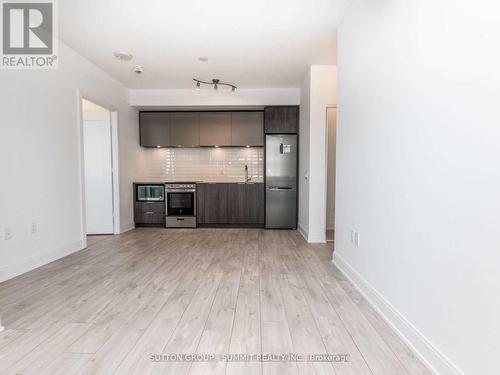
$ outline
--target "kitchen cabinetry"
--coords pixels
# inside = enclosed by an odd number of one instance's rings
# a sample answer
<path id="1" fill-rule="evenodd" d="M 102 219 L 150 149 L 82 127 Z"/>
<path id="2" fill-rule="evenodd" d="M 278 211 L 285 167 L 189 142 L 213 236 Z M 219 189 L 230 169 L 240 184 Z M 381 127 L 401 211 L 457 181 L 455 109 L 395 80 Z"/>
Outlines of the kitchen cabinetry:
<path id="1" fill-rule="evenodd" d="M 134 202 L 134 221 L 137 226 L 165 226 L 165 202 Z"/>
<path id="2" fill-rule="evenodd" d="M 202 183 L 197 185 L 197 216 L 198 224 L 220 224 L 229 222 L 227 215 L 228 209 L 227 200 L 228 184 L 221 183 L 221 184 Z"/>
<path id="3" fill-rule="evenodd" d="M 215 145 L 222 146 L 227 146 L 231 145 L 231 112 L 200 112 L 200 146 L 211 146 Z"/>
<path id="4" fill-rule="evenodd" d="M 298 133 L 299 129 L 299 106 L 282 106 L 280 107 L 266 107 L 264 111 L 264 125 L 266 134 L 294 134 Z"/>
<path id="5" fill-rule="evenodd" d="M 199 122 L 200 116 L 198 112 L 172 112 L 170 115 L 170 146 L 195 147 L 200 145 L 200 137 Z"/>
<path id="6" fill-rule="evenodd" d="M 140 112 L 140 145 L 146 147 L 166 147 L 170 146 L 170 113 L 166 112 Z"/>
<path id="7" fill-rule="evenodd" d="M 233 112 L 140 112 L 140 144 L 144 147 L 187 147 L 210 146 L 264 146 L 263 136 L 264 120 L 264 113 L 260 111 L 235 111 Z"/>
<path id="8" fill-rule="evenodd" d="M 245 225 L 260 224 L 264 224 L 264 189 L 263 184 L 256 183 L 258 184 L 230 184 L 228 191 L 228 200 L 229 204 L 228 209 L 228 222 L 232 224 L 241 224 Z"/>
<path id="9" fill-rule="evenodd" d="M 163 194 L 156 195 L 154 194 L 146 194 L 138 193 L 139 188 L 145 186 L 146 184 L 138 183 L 134 183 L 133 186 L 134 194 L 133 192 L 134 200 L 134 222 L 137 227 L 145 226 L 148 227 L 165 227 L 165 202 L 163 199 Z M 146 186 L 156 187 L 160 186 L 163 190 L 164 188 L 163 184 L 148 184 Z M 142 199 L 156 199 L 154 200 L 140 200 Z"/>
<path id="10" fill-rule="evenodd" d="M 207 183 L 197 184 L 197 216 L 199 225 L 214 226 L 262 226 L 264 223 L 264 185 L 261 183 L 248 184 L 240 183 L 219 183 L 213 184 Z"/>
<path id="11" fill-rule="evenodd" d="M 231 144 L 234 146 L 264 146 L 263 129 L 263 112 L 231 112 Z"/>

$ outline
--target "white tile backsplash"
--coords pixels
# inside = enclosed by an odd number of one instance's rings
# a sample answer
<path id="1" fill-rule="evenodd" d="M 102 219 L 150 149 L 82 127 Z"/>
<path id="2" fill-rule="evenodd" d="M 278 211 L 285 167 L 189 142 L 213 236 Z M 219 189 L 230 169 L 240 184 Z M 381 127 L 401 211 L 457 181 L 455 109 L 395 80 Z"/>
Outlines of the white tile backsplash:
<path id="1" fill-rule="evenodd" d="M 264 171 L 264 148 L 180 148 L 148 149 L 144 148 L 144 169 L 141 177 L 142 181 L 196 181 L 219 182 L 244 182 L 245 176 L 244 166 L 248 165 L 249 176 L 253 182 L 262 182 Z"/>

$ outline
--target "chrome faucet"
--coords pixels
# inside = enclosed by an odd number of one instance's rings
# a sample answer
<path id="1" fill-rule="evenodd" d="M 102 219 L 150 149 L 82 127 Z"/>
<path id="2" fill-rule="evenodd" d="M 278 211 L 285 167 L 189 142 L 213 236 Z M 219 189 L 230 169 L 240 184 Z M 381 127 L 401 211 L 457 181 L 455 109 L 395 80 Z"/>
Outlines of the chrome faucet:
<path id="1" fill-rule="evenodd" d="M 248 165 L 245 165 L 245 183 L 248 183 L 251 179 L 251 177 L 249 177 L 248 169 Z"/>

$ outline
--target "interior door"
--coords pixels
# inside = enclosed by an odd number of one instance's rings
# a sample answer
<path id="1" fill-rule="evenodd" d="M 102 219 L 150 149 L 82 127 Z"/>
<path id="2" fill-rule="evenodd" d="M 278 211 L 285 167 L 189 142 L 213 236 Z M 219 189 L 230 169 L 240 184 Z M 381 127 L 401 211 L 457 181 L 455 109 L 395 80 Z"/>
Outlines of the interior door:
<path id="1" fill-rule="evenodd" d="M 87 234 L 113 234 L 113 194 L 112 171 L 111 125 L 109 112 L 99 112 L 86 117 L 83 122 L 84 155 L 85 167 L 85 186 L 86 220 Z"/>

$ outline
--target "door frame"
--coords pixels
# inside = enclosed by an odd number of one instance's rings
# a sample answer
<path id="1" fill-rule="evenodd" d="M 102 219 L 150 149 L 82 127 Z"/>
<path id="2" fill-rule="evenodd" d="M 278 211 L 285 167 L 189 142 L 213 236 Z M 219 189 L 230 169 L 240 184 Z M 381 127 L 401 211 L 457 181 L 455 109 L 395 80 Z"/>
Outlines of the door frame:
<path id="1" fill-rule="evenodd" d="M 118 140 L 118 112 L 114 109 L 100 103 L 100 101 L 93 98 L 92 95 L 87 95 L 77 88 L 77 125 L 78 143 L 79 165 L 80 207 L 81 215 L 81 224 L 80 229 L 83 247 L 87 248 L 86 211 L 85 188 L 85 168 L 83 128 L 84 124 L 83 115 L 82 100 L 84 99 L 96 104 L 110 111 L 111 139 L 112 165 L 112 182 L 113 200 L 112 204 L 113 208 L 113 234 L 120 234 L 120 201 L 119 178 L 119 163 Z"/>
<path id="2" fill-rule="evenodd" d="M 333 108 L 337 110 L 337 105 L 331 104 L 333 105 L 327 105 L 325 111 L 325 234 L 328 229 L 328 175 L 329 177 L 328 168 L 328 162 L 329 148 L 328 150 L 329 142 L 329 136 L 328 115 L 328 111 Z M 334 216 L 334 239 L 333 244 L 335 241 L 335 213 Z M 337 137 L 335 137 L 336 142 L 337 144 Z M 335 185 L 336 183 L 336 175 L 335 177 Z M 336 136 L 337 134 L 337 126 L 336 129 Z M 338 113 L 336 113 L 336 114 L 338 118 Z M 336 163 L 336 158 L 335 161 Z M 336 188 L 335 191 L 336 193 Z"/>

